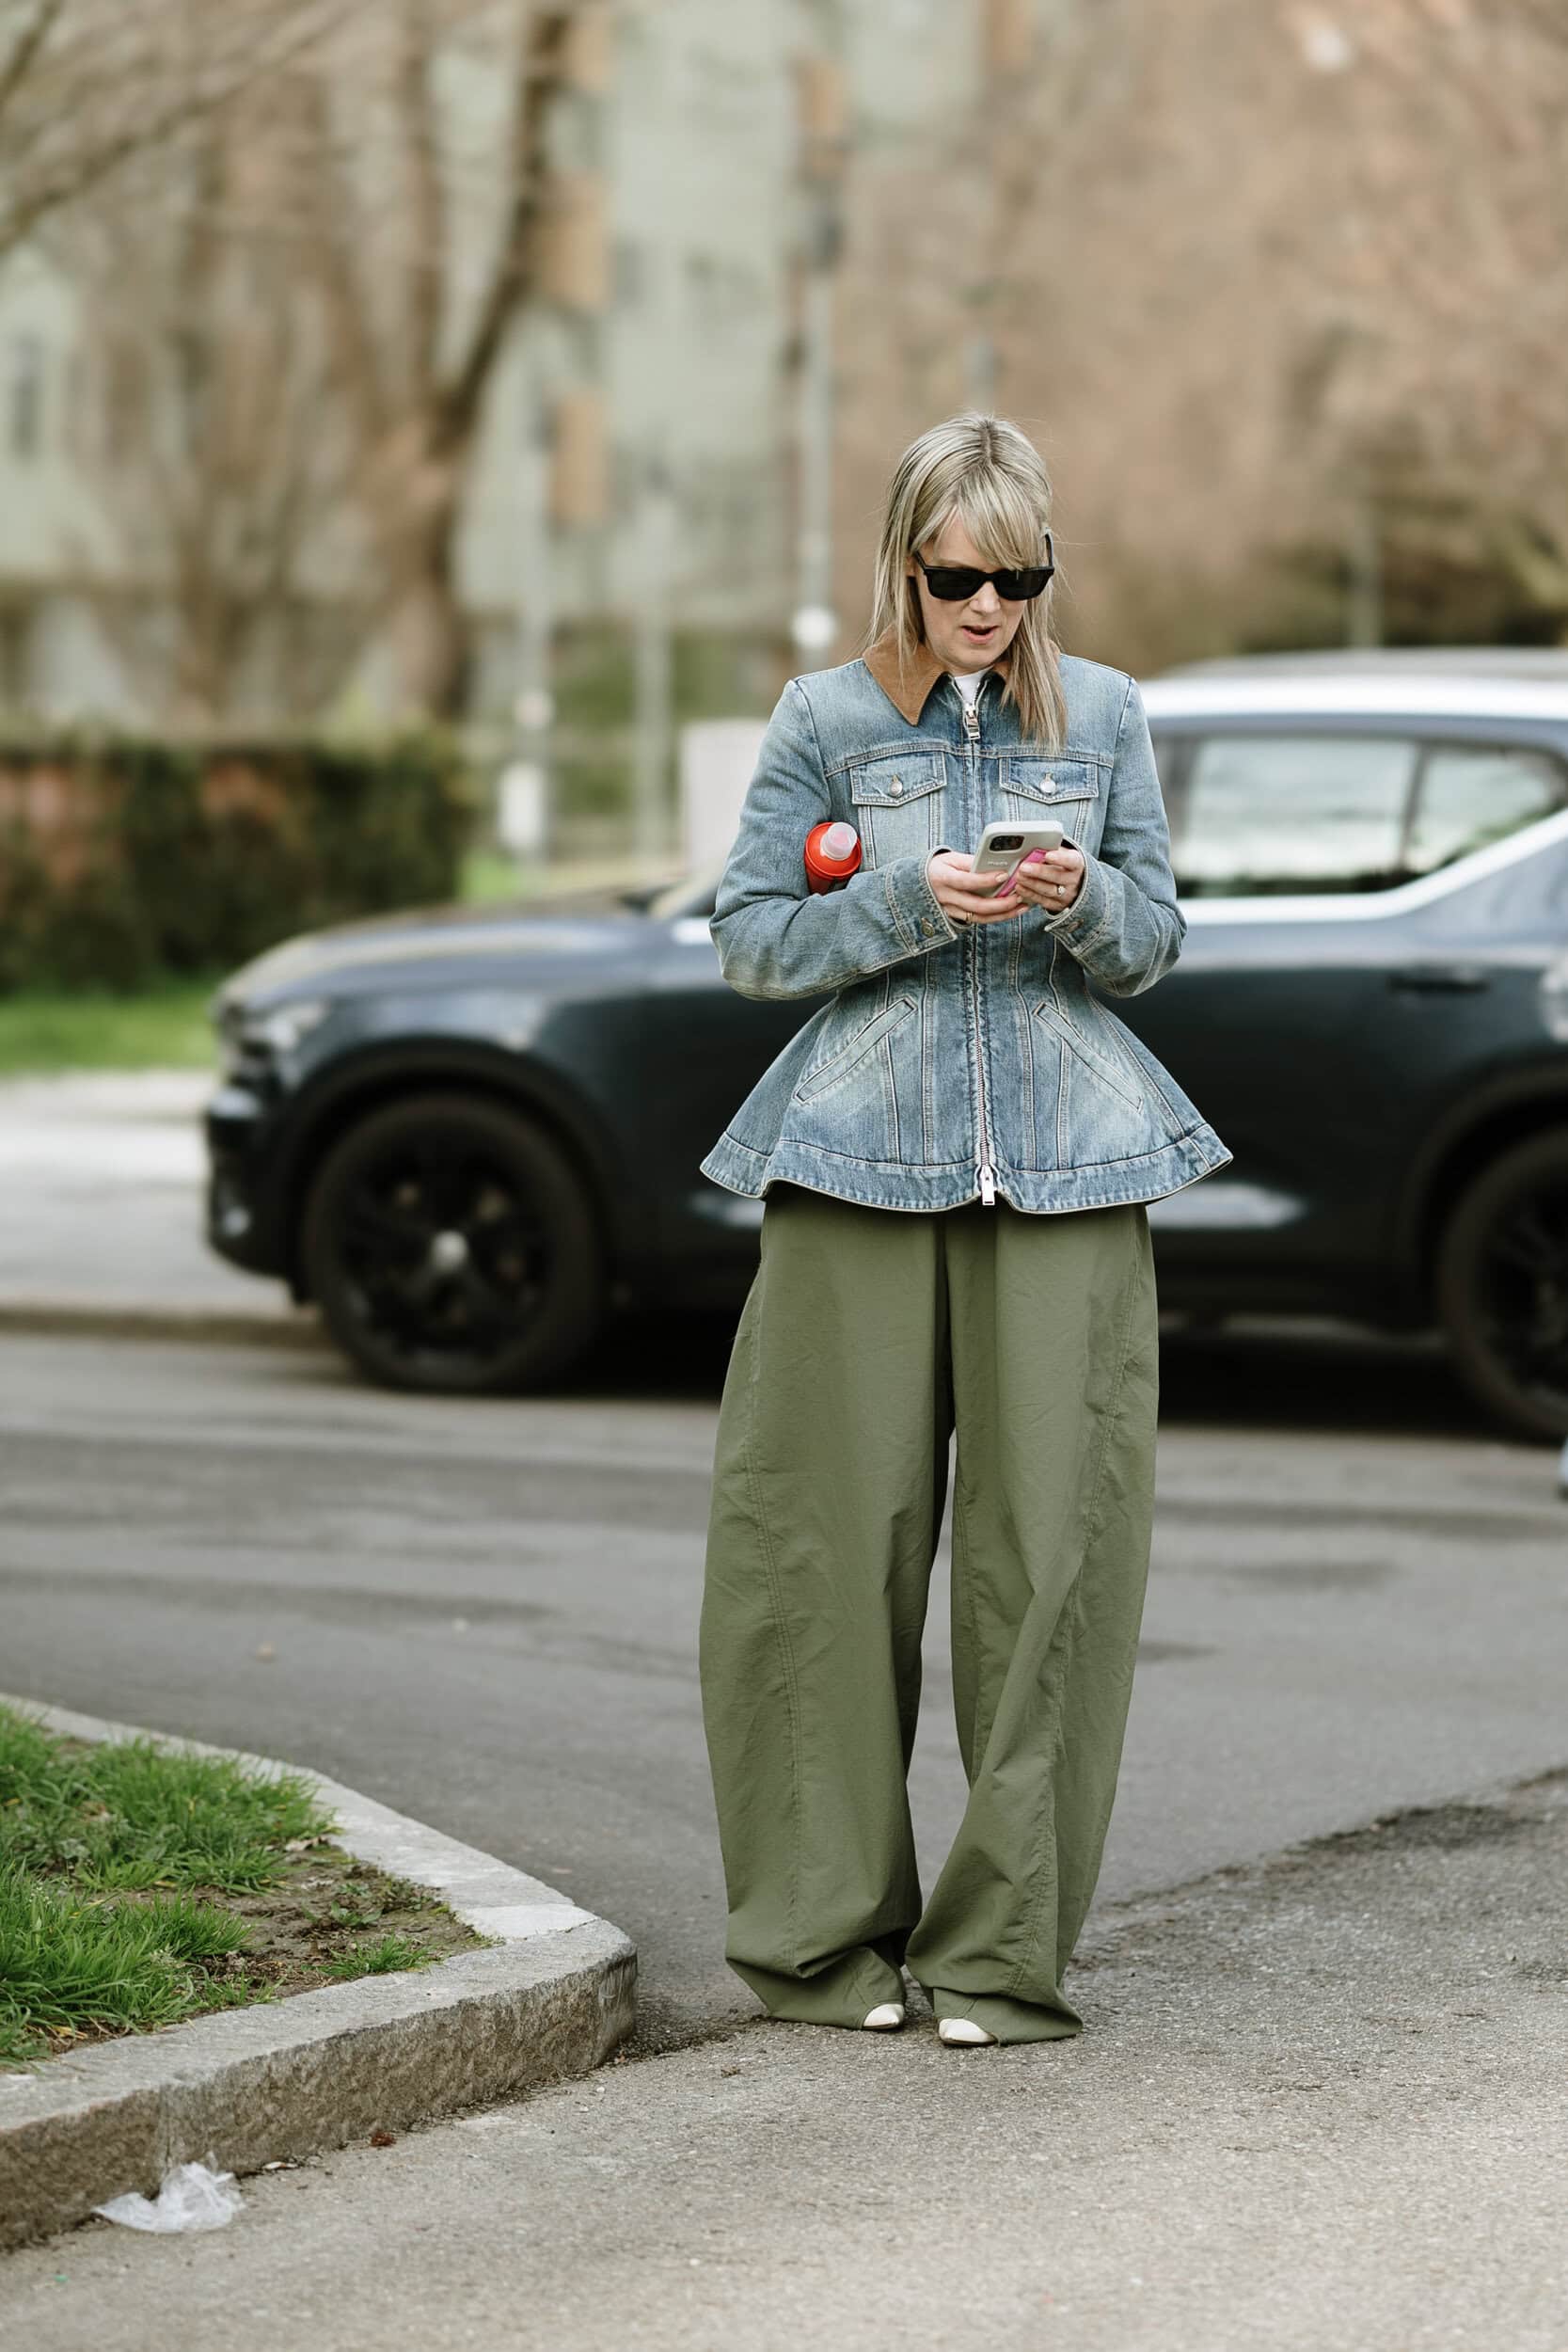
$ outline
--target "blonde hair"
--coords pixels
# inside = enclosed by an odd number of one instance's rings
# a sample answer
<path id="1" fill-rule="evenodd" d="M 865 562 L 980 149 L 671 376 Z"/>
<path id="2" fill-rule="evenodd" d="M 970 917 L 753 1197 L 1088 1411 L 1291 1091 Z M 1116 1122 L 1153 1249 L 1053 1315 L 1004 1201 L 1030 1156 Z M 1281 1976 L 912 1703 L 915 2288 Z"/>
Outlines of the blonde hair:
<path id="1" fill-rule="evenodd" d="M 925 638 L 917 583 L 906 569 L 911 555 L 954 519 L 960 520 L 990 568 L 1035 565 L 1043 560 L 1053 491 L 1044 461 L 1024 434 L 1007 420 L 968 411 L 927 430 L 903 453 L 890 480 L 875 571 L 872 618 L 868 644 L 891 630 L 902 670 Z M 1039 597 L 1026 602 L 1011 644 L 1004 698 L 1015 704 L 1023 736 L 1059 753 L 1066 736 L 1066 707 L 1051 618 L 1052 582 Z"/>

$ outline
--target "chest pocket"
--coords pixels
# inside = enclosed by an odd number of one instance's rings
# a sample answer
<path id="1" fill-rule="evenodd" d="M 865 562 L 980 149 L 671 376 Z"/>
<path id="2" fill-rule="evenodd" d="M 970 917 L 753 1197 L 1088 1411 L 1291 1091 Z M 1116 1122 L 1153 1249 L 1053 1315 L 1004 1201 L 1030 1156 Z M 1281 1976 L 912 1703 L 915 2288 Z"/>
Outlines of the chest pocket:
<path id="1" fill-rule="evenodd" d="M 856 764 L 849 771 L 851 796 L 865 866 L 883 866 L 899 857 L 923 855 L 939 843 L 946 761 L 941 752 L 902 752 Z"/>
<path id="2" fill-rule="evenodd" d="M 1097 845 L 1103 821 L 1101 763 L 1073 756 L 1069 752 L 1056 758 L 1009 754 L 1003 758 L 999 785 L 1003 814 L 1024 822 L 1053 818 L 1061 823 L 1067 841 L 1090 850 Z"/>

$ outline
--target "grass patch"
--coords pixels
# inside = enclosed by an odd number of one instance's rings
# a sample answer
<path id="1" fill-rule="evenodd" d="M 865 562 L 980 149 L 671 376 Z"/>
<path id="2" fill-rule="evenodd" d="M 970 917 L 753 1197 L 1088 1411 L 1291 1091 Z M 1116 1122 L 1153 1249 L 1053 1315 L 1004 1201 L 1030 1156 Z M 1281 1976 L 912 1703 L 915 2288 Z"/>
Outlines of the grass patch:
<path id="1" fill-rule="evenodd" d="M 286 1862 L 289 1840 L 308 1840 L 327 1833 L 332 1818 L 316 1804 L 309 1783 L 298 1775 L 257 1778 L 230 1759 L 181 1755 L 146 1739 L 97 1745 L 60 1743 L 31 1719 L 0 1708 L 0 1865 L 34 1873 L 67 1871 L 77 1889 L 99 1890 L 203 1885 L 232 1894 L 275 1883 Z"/>
<path id="2" fill-rule="evenodd" d="M 20 1873 L 0 1875 L 0 2056 L 9 2060 L 32 2057 L 55 2043 L 75 2041 L 88 2027 L 101 2035 L 144 2030 L 175 2022 L 201 2006 L 200 1980 L 213 1963 L 241 1949 L 247 1938 L 244 1923 L 189 1897 L 162 1898 L 147 1902 L 98 1902 Z"/>
<path id="3" fill-rule="evenodd" d="M 210 980 L 167 982 L 133 993 L 100 991 L 71 993 L 26 990 L 0 995 L 0 1076 L 85 1069 L 215 1068 L 214 1042 L 204 1010 L 219 976 Z"/>
<path id="4" fill-rule="evenodd" d="M 425 1891 L 357 1861 L 329 1841 L 332 1820 L 302 1776 L 259 1777 L 229 1758 L 182 1756 L 145 1739 L 96 1745 L 55 1738 L 24 1714 L 0 1707 L 0 2063 L 22 2064 L 93 2039 L 161 2027 L 199 2012 L 287 1994 L 355 1977 L 417 1967 L 483 1942 Z"/>
<path id="5" fill-rule="evenodd" d="M 462 898 L 470 904 L 512 904 L 567 894 L 635 885 L 641 875 L 636 859 L 626 853 L 624 842 L 618 842 L 603 855 L 581 853 L 546 862 L 533 858 L 514 858 L 504 853 L 481 850 L 468 852 L 462 872 Z"/>
<path id="6" fill-rule="evenodd" d="M 395 1934 L 386 1934 L 371 1944 L 350 1952 L 330 1957 L 325 1963 L 327 1973 L 339 1981 L 372 1974 L 392 1973 L 426 1963 L 424 1955 L 404 1938 Z"/>
<path id="7" fill-rule="evenodd" d="M 461 869 L 461 896 L 465 902 L 478 904 L 511 901 L 528 896 L 543 886 L 538 865 L 533 861 L 519 861 L 504 853 L 478 848 L 466 853 Z"/>

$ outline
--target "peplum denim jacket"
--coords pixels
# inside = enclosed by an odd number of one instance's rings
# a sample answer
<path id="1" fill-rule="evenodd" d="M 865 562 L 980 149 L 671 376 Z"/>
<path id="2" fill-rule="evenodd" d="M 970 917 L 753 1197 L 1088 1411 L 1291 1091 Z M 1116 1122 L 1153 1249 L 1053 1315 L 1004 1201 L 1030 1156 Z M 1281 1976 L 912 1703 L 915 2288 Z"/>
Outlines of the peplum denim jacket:
<path id="1" fill-rule="evenodd" d="M 780 1179 L 865 1205 L 912 1212 L 1003 1199 L 1023 1212 L 1051 1213 L 1155 1200 L 1226 1166 L 1232 1154 L 1144 1043 L 1100 999 L 1148 989 L 1177 962 L 1185 931 L 1169 862 L 1168 830 L 1141 696 L 1126 674 L 1073 657 L 1060 662 L 1068 713 L 1065 748 L 1053 756 L 1021 738 L 1016 709 L 1002 701 L 1003 657 L 967 714 L 954 682 L 926 646 L 902 673 L 887 638 L 860 659 L 789 682 L 768 727 L 709 925 L 725 981 L 747 998 L 785 999 L 833 992 L 775 1058 L 700 1166 L 713 1182 L 753 1198 Z M 927 863 L 940 847 L 974 852 L 988 818 L 1057 819 L 1086 863 L 1077 899 L 1055 915 L 1030 908 L 1004 924 L 954 926 L 928 884 Z M 862 839 L 862 868 L 823 896 L 808 892 L 802 852 L 810 827 L 828 818 L 851 822 Z"/>

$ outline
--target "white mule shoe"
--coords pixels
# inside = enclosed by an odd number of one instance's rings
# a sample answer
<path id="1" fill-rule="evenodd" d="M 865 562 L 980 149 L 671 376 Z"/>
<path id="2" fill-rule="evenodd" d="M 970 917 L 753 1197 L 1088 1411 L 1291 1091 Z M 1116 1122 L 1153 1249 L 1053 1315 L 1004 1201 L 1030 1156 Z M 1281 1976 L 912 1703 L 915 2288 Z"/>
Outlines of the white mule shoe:
<path id="1" fill-rule="evenodd" d="M 971 2019 L 955 2017 L 943 2017 L 938 2021 L 939 2039 L 949 2046 L 977 2046 L 997 2044 L 998 2038 Z"/>
<path id="2" fill-rule="evenodd" d="M 863 2021 L 863 2028 L 875 2031 L 890 2031 L 902 2027 L 906 2018 L 905 2004 L 897 2002 L 887 2002 L 878 2006 L 868 2012 Z"/>

